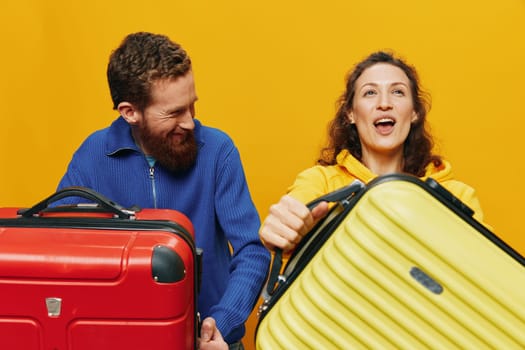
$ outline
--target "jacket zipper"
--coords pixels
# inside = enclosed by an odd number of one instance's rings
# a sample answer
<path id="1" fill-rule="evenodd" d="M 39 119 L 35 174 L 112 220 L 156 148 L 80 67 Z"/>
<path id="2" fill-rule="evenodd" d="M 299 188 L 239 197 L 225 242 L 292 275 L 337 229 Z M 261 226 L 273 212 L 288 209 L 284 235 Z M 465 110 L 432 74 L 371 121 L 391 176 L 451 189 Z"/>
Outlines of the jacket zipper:
<path id="1" fill-rule="evenodd" d="M 149 170 L 149 176 L 151 181 L 153 198 L 153 203 L 155 210 L 157 207 L 157 200 L 156 189 L 154 171 L 155 171 L 154 167 L 150 167 Z"/>

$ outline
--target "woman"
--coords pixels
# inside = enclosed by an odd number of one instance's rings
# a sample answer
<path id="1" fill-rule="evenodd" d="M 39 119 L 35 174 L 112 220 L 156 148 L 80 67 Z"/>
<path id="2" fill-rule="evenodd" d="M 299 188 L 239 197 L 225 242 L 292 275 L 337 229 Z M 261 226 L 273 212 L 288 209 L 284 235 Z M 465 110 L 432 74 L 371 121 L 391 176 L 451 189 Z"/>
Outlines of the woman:
<path id="1" fill-rule="evenodd" d="M 433 141 L 426 128 L 426 118 L 430 105 L 427 95 L 421 90 L 417 73 L 414 68 L 392 54 L 384 52 L 375 52 L 358 64 L 348 76 L 345 93 L 339 98 L 339 108 L 329 127 L 329 146 L 321 150 L 321 155 L 317 165 L 300 173 L 286 195 L 282 197 L 278 203 L 271 206 L 269 213 L 262 225 L 259 234 L 265 246 L 271 249 L 278 247 L 286 251 L 292 250 L 301 239 L 328 210 L 328 203 L 321 203 L 310 212 L 304 204 L 318 197 L 344 186 L 357 179 L 367 183 L 377 176 L 392 173 L 407 173 L 421 178 L 432 177 L 475 211 L 474 217 L 482 222 L 483 214 L 474 190 L 467 185 L 453 178 L 450 164 L 439 156 L 432 153 Z"/>

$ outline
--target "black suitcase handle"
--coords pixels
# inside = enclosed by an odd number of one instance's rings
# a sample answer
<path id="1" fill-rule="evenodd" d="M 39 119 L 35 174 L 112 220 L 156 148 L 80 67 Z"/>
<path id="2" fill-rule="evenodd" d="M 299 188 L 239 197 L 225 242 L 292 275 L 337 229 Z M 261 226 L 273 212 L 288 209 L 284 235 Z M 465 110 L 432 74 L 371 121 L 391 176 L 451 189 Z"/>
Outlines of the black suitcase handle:
<path id="1" fill-rule="evenodd" d="M 332 203 L 345 201 L 364 188 L 364 184 L 358 180 L 354 180 L 351 184 L 317 198 L 305 205 L 310 211 L 322 202 L 332 202 Z M 282 256 L 283 252 L 281 248 L 275 248 L 273 261 L 270 270 L 266 291 L 267 295 L 270 296 L 274 293 L 282 276 L 279 275 L 282 267 Z"/>
<path id="2" fill-rule="evenodd" d="M 134 219 L 135 211 L 127 209 L 111 200 L 99 193 L 89 188 L 77 186 L 71 186 L 58 191 L 30 208 L 18 210 L 18 213 L 23 217 L 28 218 L 41 215 L 39 214 L 49 208 L 50 204 L 67 197 L 80 197 L 91 201 L 97 203 L 99 208 L 103 209 L 104 212 L 113 213 L 116 217 L 124 219 Z M 83 210 L 79 207 L 67 207 L 67 212 L 71 212 Z"/>

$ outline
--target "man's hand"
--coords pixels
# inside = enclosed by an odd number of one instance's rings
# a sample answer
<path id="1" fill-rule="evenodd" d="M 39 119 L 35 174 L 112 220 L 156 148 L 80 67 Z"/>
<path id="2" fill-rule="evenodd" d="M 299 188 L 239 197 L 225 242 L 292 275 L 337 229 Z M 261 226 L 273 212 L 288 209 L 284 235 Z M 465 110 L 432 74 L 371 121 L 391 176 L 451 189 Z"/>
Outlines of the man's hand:
<path id="1" fill-rule="evenodd" d="M 215 320 L 211 317 L 207 317 L 202 323 L 201 328 L 201 335 L 198 339 L 198 350 L 228 350 L 228 344 L 224 341 L 220 332 L 216 326 Z"/>

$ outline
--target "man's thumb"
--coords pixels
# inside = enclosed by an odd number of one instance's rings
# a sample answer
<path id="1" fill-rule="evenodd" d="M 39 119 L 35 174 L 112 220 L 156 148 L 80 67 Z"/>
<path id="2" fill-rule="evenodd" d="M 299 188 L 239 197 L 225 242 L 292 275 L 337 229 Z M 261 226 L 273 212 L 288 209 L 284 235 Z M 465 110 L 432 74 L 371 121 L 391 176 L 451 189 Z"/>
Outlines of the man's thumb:
<path id="1" fill-rule="evenodd" d="M 204 320 L 202 325 L 201 328 L 201 341 L 206 342 L 210 341 L 213 331 L 213 326 L 209 320 Z"/>

